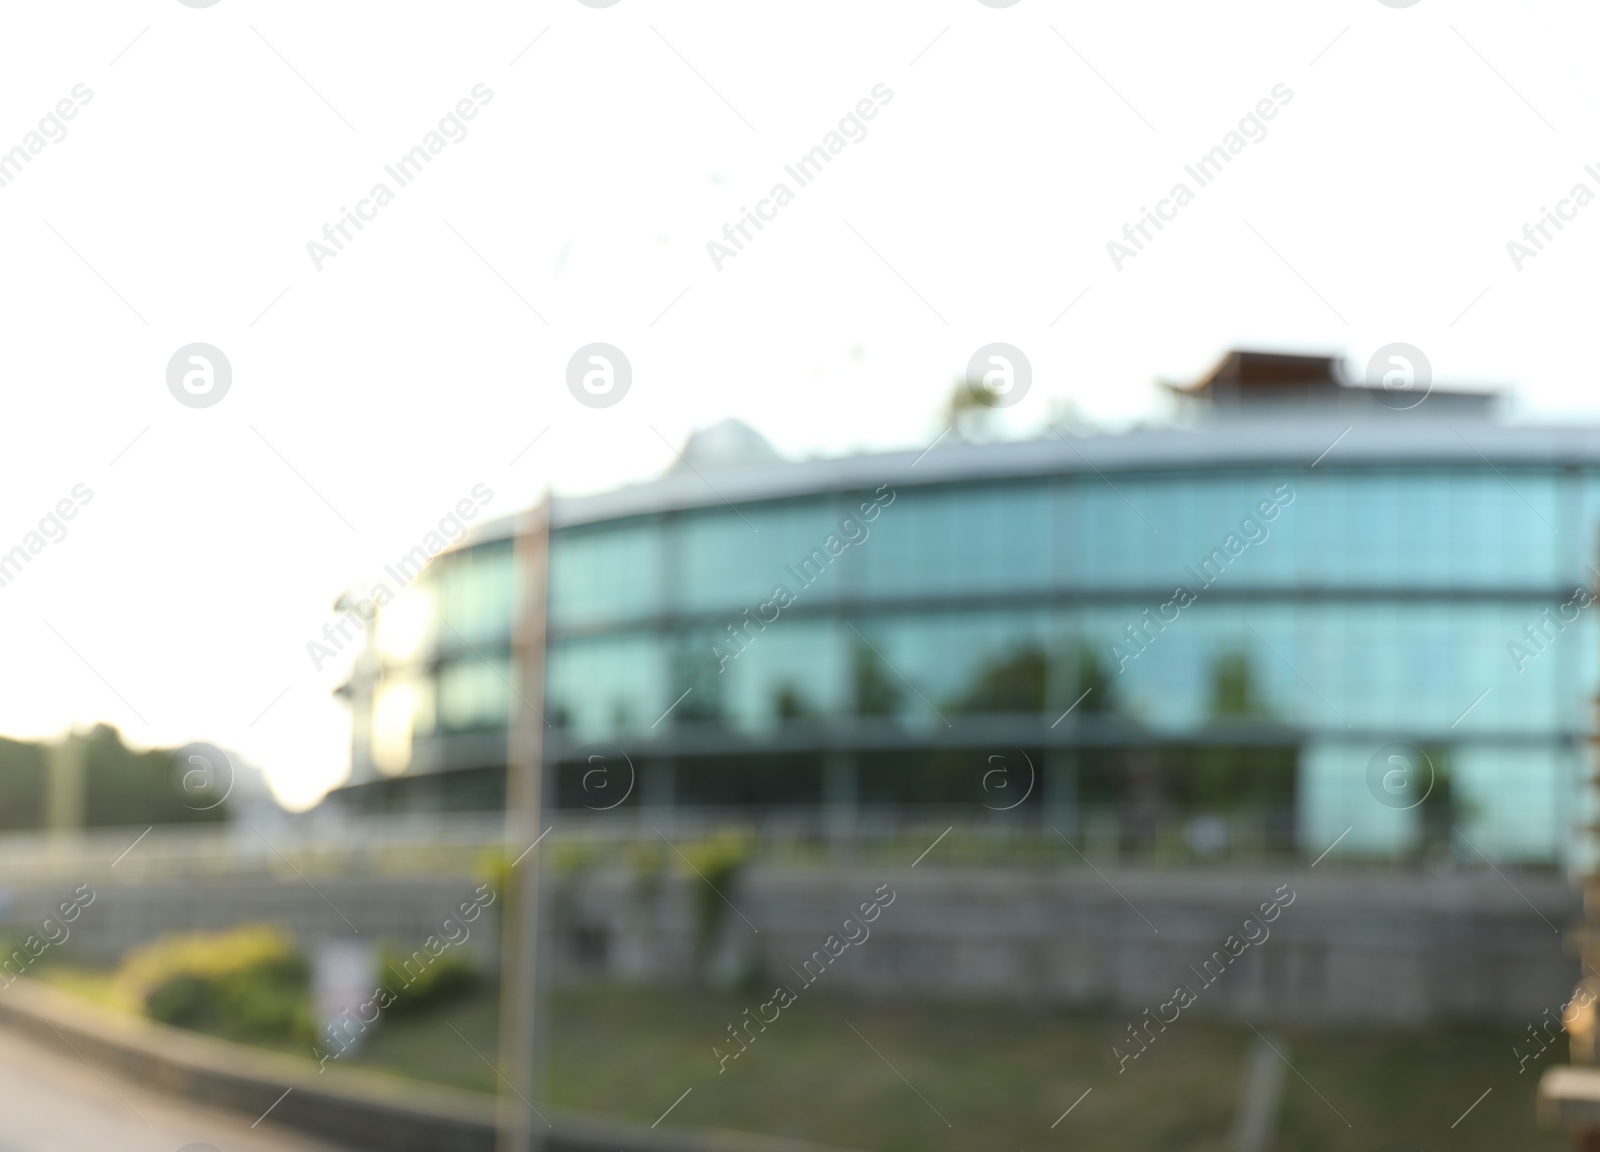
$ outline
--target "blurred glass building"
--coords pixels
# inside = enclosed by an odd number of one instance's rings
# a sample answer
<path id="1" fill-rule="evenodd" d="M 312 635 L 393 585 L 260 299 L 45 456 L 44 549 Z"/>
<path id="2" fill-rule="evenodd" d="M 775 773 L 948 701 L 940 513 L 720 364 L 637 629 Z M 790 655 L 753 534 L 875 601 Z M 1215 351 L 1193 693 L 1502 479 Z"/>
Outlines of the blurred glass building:
<path id="1" fill-rule="evenodd" d="M 590 497 L 553 500 L 546 703 L 550 804 L 604 810 L 631 785 L 626 804 L 807 810 L 845 820 L 916 806 L 978 803 L 1010 819 L 1035 819 L 1131 850 L 1176 835 L 1201 854 L 1234 842 L 1317 854 L 1343 834 L 1338 852 L 1396 855 L 1462 840 L 1491 859 L 1559 863 L 1573 851 L 1598 667 L 1589 590 L 1600 510 L 1600 430 L 1505 426 L 1494 394 L 1350 387 L 1332 359 L 1234 352 L 1200 383 L 1172 390 L 1175 422 L 1114 435 L 1052 434 L 1021 443 L 939 443 L 929 451 L 789 462 L 734 421 L 695 435 L 679 464 L 657 480 Z M 501 802 L 514 674 L 510 658 L 514 522 L 488 524 L 435 560 L 378 619 L 347 692 L 355 717 L 352 779 L 334 801 L 362 811 L 490 809 Z M 637 777 L 592 771 L 627 756 Z"/>

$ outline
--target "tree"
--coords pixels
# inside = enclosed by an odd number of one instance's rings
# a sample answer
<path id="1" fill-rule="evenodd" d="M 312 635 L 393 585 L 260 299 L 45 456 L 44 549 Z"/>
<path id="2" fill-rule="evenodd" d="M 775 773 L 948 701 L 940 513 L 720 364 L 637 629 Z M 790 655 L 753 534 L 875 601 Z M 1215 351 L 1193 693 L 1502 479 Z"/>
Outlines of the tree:
<path id="1" fill-rule="evenodd" d="M 95 726 L 85 737 L 85 787 L 83 820 L 90 827 L 164 824 L 219 821 L 227 819 L 227 803 L 199 811 L 184 803 L 180 780 L 180 766 L 171 748 L 137 752 L 125 746 L 117 729 L 103 724 Z M 0 830 L 43 829 L 47 818 L 49 748 L 43 744 L 0 739 Z"/>
<path id="2" fill-rule="evenodd" d="M 997 398 L 980 380 L 960 379 L 955 382 L 946 401 L 942 415 L 945 423 L 953 427 L 961 438 L 967 440 L 988 440 L 996 438 L 998 430 Z"/>
<path id="3" fill-rule="evenodd" d="M 1044 710 L 1049 670 L 1048 660 L 1042 649 L 1032 644 L 1025 644 L 1009 654 L 986 662 L 969 690 L 954 705 L 956 710 L 971 713 L 1038 713 Z"/>
<path id="4" fill-rule="evenodd" d="M 181 769 L 173 750 L 161 748 L 138 753 L 124 746 L 117 728 L 100 723 L 87 736 L 85 823 L 89 826 L 206 822 L 226 820 L 226 803 L 207 809 L 193 809 L 184 803 L 179 782 Z"/>
<path id="5" fill-rule="evenodd" d="M 1214 662 L 1212 668 L 1210 709 L 1212 717 L 1259 716 L 1265 711 L 1257 697 L 1247 656 L 1242 651 L 1221 654 Z"/>
<path id="6" fill-rule="evenodd" d="M 854 692 L 857 715 L 889 717 L 898 713 L 903 696 L 902 685 L 886 667 L 876 652 L 866 644 L 859 644 L 854 651 Z"/>

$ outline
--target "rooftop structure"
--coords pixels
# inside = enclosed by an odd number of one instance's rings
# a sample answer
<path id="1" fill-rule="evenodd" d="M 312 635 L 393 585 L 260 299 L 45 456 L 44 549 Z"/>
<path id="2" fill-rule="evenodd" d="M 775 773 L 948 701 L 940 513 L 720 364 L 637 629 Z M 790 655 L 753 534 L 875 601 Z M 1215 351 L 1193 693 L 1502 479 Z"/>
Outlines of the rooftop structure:
<path id="1" fill-rule="evenodd" d="M 1600 428 L 1522 428 L 1497 423 L 1495 394 L 1347 384 L 1332 359 L 1236 351 L 1179 397 L 1181 422 L 1171 427 L 805 461 L 784 461 L 753 431 L 732 421 L 695 435 L 681 464 L 652 481 L 552 503 L 546 754 L 554 806 L 603 810 L 621 793 L 620 779 L 591 766 L 627 764 L 628 805 L 813 806 L 844 814 L 956 802 L 1053 822 L 1132 850 L 1170 845 L 1203 854 L 1219 845 L 1317 853 L 1341 836 L 1337 853 L 1452 852 L 1452 824 L 1490 858 L 1555 863 L 1572 855 L 1589 712 L 1600 679 L 1589 593 L 1600 510 Z M 501 793 L 511 686 L 514 517 L 486 525 L 434 563 L 379 620 L 348 693 L 356 715 L 352 782 L 334 801 L 366 809 L 493 807 Z"/>

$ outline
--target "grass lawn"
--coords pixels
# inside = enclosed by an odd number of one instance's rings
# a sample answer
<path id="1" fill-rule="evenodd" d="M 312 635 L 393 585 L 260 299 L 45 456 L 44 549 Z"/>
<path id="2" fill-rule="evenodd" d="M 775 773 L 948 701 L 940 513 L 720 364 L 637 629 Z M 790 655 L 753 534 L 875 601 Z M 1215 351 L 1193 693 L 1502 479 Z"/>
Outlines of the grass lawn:
<path id="1" fill-rule="evenodd" d="M 720 1073 L 711 1046 L 730 1053 L 725 1027 L 763 999 L 755 994 L 606 985 L 561 989 L 550 998 L 545 1097 L 558 1107 L 652 1123 L 690 1088 L 663 1124 L 740 1129 L 877 1152 L 974 1152 L 1050 1148 L 1089 1152 L 1225 1152 L 1254 1033 L 1244 1025 L 1184 1015 L 1120 1073 L 1110 1051 L 1132 1016 L 1036 1010 L 1010 1005 L 855 1002 L 806 992 Z M 1270 1027 L 1265 1029 L 1290 1062 L 1276 1148 L 1298 1152 L 1409 1152 L 1418 1148 L 1534 1152 L 1568 1148 L 1562 1136 L 1534 1126 L 1534 1094 L 1540 1069 L 1563 1056 L 1557 1045 L 1520 1075 L 1511 1050 L 1524 1036 L 1512 1027 L 1387 1030 Z M 494 1092 L 498 993 L 484 985 L 460 999 L 406 1016 L 387 1016 L 346 1063 L 483 1092 Z M 58 968 L 41 973 L 51 984 L 106 1004 L 110 974 Z M 270 1046 L 301 1053 L 306 1046 L 285 1040 Z"/>
<path id="2" fill-rule="evenodd" d="M 992 1147 L 1134 1151 L 1226 1149 L 1253 1034 L 1245 1025 L 1183 1016 L 1120 1074 L 1110 1048 L 1130 1018 L 995 1005 L 868 1004 L 805 994 L 719 1074 L 712 1044 L 727 1052 L 725 1026 L 763 998 L 743 994 L 605 986 L 561 990 L 552 997 L 546 1096 L 554 1105 L 652 1123 L 688 1088 L 693 1089 L 664 1123 L 749 1130 L 880 1152 L 972 1152 Z M 1520 1076 L 1510 1050 L 1521 1034 L 1515 1028 L 1382 1031 L 1269 1028 L 1290 1061 L 1277 1147 L 1298 1152 L 1439 1149 L 1564 1149 L 1564 1138 L 1534 1126 L 1534 1095 L 1539 1069 L 1561 1055 L 1556 1048 Z M 428 1012 L 383 1023 L 352 1063 L 483 1091 L 493 1091 L 495 1074 L 471 1049 L 495 1058 L 497 1005 L 489 989 Z M 1486 1089 L 1493 1089 L 1454 1130 L 1450 1127 Z M 1088 1088 L 1093 1090 L 1057 1127 L 1050 1127 Z"/>

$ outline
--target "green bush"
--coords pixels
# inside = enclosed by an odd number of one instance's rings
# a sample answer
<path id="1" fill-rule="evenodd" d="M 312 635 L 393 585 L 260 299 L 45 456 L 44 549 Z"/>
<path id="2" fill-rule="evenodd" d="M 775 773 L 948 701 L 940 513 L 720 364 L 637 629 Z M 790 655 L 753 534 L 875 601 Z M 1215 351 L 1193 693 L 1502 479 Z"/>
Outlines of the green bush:
<path id="1" fill-rule="evenodd" d="M 690 868 L 704 883 L 691 887 L 696 903 L 696 952 L 704 959 L 714 948 L 726 915 L 728 893 L 737 885 L 740 874 L 754 852 L 753 840 L 740 830 L 720 829 L 704 840 L 683 845 L 679 850 Z"/>
<path id="2" fill-rule="evenodd" d="M 385 985 L 394 996 L 394 1000 L 387 1010 L 392 1015 L 407 1015 L 458 999 L 473 990 L 478 985 L 479 973 L 468 957 L 446 953 L 431 958 L 424 949 L 407 956 L 386 946 L 382 954 Z"/>
<path id="3" fill-rule="evenodd" d="M 236 1039 L 308 1039 L 314 1034 L 306 963 L 283 931 L 267 926 L 245 926 L 225 932 L 172 935 L 129 953 L 118 970 L 117 983 L 121 998 L 136 1005 L 146 1016 L 166 1023 Z"/>

